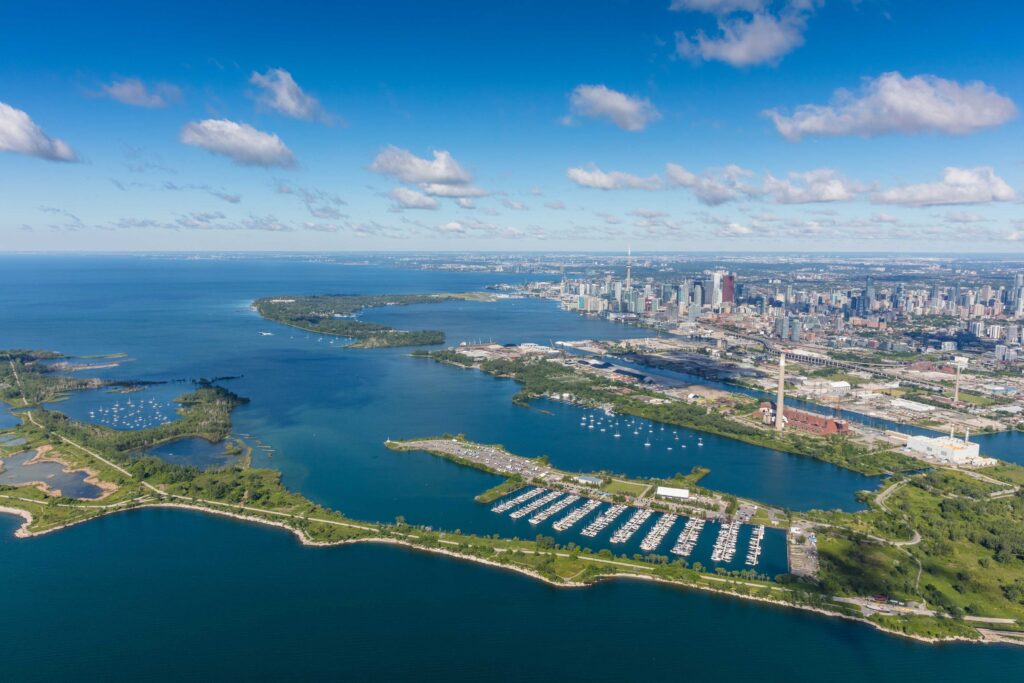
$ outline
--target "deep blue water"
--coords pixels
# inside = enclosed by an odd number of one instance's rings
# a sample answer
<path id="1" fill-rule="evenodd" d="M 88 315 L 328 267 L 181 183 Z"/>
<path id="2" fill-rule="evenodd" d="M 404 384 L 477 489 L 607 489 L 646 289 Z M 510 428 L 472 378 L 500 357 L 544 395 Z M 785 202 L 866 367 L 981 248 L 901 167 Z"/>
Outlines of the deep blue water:
<path id="1" fill-rule="evenodd" d="M 126 257 L 0 257 L 0 348 L 35 347 L 81 355 L 123 352 L 129 355 L 119 367 L 83 373 L 115 378 L 166 381 L 239 375 L 224 384 L 252 401 L 235 412 L 235 429 L 271 445 L 273 455 L 257 450 L 255 464 L 279 469 L 287 486 L 356 518 L 406 521 L 443 528 L 531 537 L 539 532 L 554 535 L 549 522 L 538 528 L 497 515 L 471 499 L 500 480 L 423 453 L 395 453 L 383 447 L 385 439 L 459 432 L 531 457 L 546 454 L 560 467 L 659 476 L 688 471 L 696 463 L 712 468 L 705 485 L 796 509 L 816 507 L 855 509 L 854 493 L 878 482 L 820 462 L 707 436 L 698 450 L 689 431 L 678 430 L 684 449 L 657 427 L 649 449 L 630 433 L 621 439 L 579 428 L 582 409 L 546 400 L 526 409 L 511 404 L 515 383 L 407 356 L 406 349 L 348 350 L 336 342 L 262 321 L 249 307 L 251 299 L 270 294 L 470 291 L 523 276 L 399 270 L 268 259 L 227 260 Z M 452 666 L 450 680 L 513 677 L 508 653 L 529 650 L 536 672 L 577 671 L 597 680 L 624 680 L 648 670 L 659 680 L 725 667 L 736 674 L 764 672 L 768 661 L 750 661 L 749 642 L 720 643 L 726 627 L 770 635 L 772 662 L 816 657 L 813 647 L 840 647 L 838 658 L 857 662 L 867 647 L 871 662 L 897 655 L 918 662 L 937 652 L 969 666 L 1022 661 L 997 650 L 925 648 L 878 636 L 861 627 L 647 585 L 621 584 L 584 591 L 555 591 L 503 572 L 383 548 L 303 549 L 277 533 L 188 515 L 152 511 L 119 516 L 25 543 L 0 532 L 0 567 L 16 567 L 14 586 L 59 608 L 93 616 L 88 600 L 101 599 L 104 623 L 116 632 L 135 622 L 141 602 L 121 598 L 144 594 L 158 603 L 135 638 L 115 637 L 98 657 L 145 653 L 163 679 L 204 666 L 212 676 L 272 678 L 277 665 L 265 663 L 273 651 L 301 661 L 289 670 L 366 678 L 377 655 L 378 680 Z M 407 329 L 428 327 L 446 330 L 449 343 L 492 339 L 501 343 L 642 335 L 646 331 L 565 313 L 549 302 L 529 299 L 482 303 L 459 302 L 372 311 L 365 316 Z M 16 641 L 41 671 L 69 671 L 74 657 L 101 629 L 94 629 L 41 664 L 37 650 Z M 57 406 L 82 420 L 128 396 L 89 391 Z M 760 571 L 776 573 L 786 566 L 781 534 L 768 534 Z M 166 402 L 191 388 L 186 384 L 163 384 L 129 396 Z M 169 637 L 191 657 L 177 669 L 157 666 Z M 709 524 L 692 559 L 706 562 L 715 531 Z M 24 632 L 53 628 L 49 610 L 38 610 Z M 67 586 L 53 587 L 62 567 L 89 574 Z M 596 647 L 617 655 L 614 668 L 580 653 Z M 635 553 L 646 527 L 615 552 Z M 585 520 L 557 540 L 578 543 Z M 103 589 L 113 578 L 122 592 L 109 601 Z M 269 628 L 253 644 L 249 624 Z M 614 525 L 589 546 L 604 548 Z M 679 521 L 659 552 L 670 547 L 681 526 Z M 949 666 L 903 670 L 946 673 Z M 622 627 L 631 623 L 646 624 L 638 634 Z M 741 536 L 736 567 L 745 553 L 745 536 Z M 116 562 L 120 568 L 109 576 L 102 571 Z"/>
<path id="2" fill-rule="evenodd" d="M 756 681 L 845 681 L 961 683 L 978 680 L 1016 680 L 1024 663 L 1024 650 L 956 644 L 929 646 L 886 636 L 866 627 L 812 614 L 758 605 L 734 598 L 619 580 L 583 589 L 556 589 L 515 574 L 425 554 L 378 546 L 302 548 L 288 532 L 183 511 L 143 510 L 102 519 L 58 534 L 27 540 L 14 539 L 15 518 L 0 516 L 0 549 L 4 586 L 4 625 L 0 627 L 5 681 L 291 681 L 316 679 L 346 681 Z"/>

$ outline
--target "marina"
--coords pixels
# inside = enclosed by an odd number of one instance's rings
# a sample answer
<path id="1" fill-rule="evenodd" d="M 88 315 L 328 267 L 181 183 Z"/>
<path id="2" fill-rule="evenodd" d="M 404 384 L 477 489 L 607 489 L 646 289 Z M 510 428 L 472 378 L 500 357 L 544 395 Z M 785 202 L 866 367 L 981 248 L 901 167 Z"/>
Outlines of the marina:
<path id="1" fill-rule="evenodd" d="M 757 566 L 761 552 L 761 544 L 765 534 L 765 527 L 759 524 L 754 530 L 751 537 L 745 564 L 748 566 Z"/>
<path id="2" fill-rule="evenodd" d="M 543 493 L 545 489 L 537 487 L 529 490 L 492 507 L 492 512 L 500 514 L 504 513 L 521 504 Z"/>
<path id="3" fill-rule="evenodd" d="M 541 497 L 534 500 L 525 506 L 514 511 L 509 515 L 513 519 L 519 519 L 528 515 L 548 504 L 563 495 L 561 491 L 552 491 Z"/>
<path id="4" fill-rule="evenodd" d="M 697 518 L 689 518 L 686 523 L 683 530 L 680 534 L 675 545 L 671 550 L 671 553 L 685 558 L 691 555 L 705 524 L 705 520 Z"/>
<path id="5" fill-rule="evenodd" d="M 663 540 L 679 516 L 668 513 L 664 513 L 658 520 L 641 542 L 640 547 L 644 552 L 653 552 L 660 546 Z"/>
<path id="6" fill-rule="evenodd" d="M 600 506 L 602 502 L 592 499 L 588 499 L 585 504 L 573 510 L 565 516 L 553 524 L 553 530 L 560 532 L 566 531 Z"/>
<path id="7" fill-rule="evenodd" d="M 580 495 L 570 494 L 542 510 L 529 519 L 530 525 L 538 525 L 580 499 Z"/>
<path id="8" fill-rule="evenodd" d="M 589 538 L 597 537 L 595 536 L 607 527 L 628 508 L 624 505 L 617 504 L 612 506 L 596 519 L 587 526 L 580 534 Z"/>
<path id="9" fill-rule="evenodd" d="M 739 530 L 741 525 L 735 522 L 723 522 L 719 531 L 711 556 L 712 562 L 731 562 L 735 554 Z"/>
<path id="10" fill-rule="evenodd" d="M 611 543 L 624 543 L 630 539 L 648 519 L 652 516 L 653 512 L 648 509 L 638 509 L 627 522 L 614 533 L 611 538 Z"/>

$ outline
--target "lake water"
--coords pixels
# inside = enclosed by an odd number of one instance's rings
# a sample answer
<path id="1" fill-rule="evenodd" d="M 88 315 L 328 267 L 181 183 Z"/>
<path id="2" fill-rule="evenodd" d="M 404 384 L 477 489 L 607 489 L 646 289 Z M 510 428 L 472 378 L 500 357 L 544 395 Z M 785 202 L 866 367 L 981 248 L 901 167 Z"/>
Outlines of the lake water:
<path id="1" fill-rule="evenodd" d="M 4 679 L 21 683 L 58 680 L 148 681 L 218 680 L 461 681 L 748 681 L 904 683 L 909 680 L 949 683 L 982 680 L 1016 680 L 1024 663 L 1024 650 L 959 644 L 929 646 L 884 635 L 859 624 L 692 591 L 628 581 L 611 582 L 583 589 L 559 589 L 510 572 L 383 546 L 304 548 L 287 532 L 184 511 L 144 510 L 101 519 L 58 534 L 25 541 L 12 538 L 19 520 L 0 515 L 0 556 L 4 585 L 18 589 L 2 591 L 5 619 L 0 631 Z"/>
<path id="2" fill-rule="evenodd" d="M 11 622 L 20 628 L 3 639 L 5 658 L 22 680 L 88 672 L 166 681 L 186 676 L 268 679 L 318 675 L 383 680 L 446 670 L 448 680 L 589 678 L 593 680 L 672 679 L 698 675 L 770 677 L 783 668 L 786 680 L 818 680 L 826 668 L 843 680 L 895 680 L 914 674 L 948 681 L 984 670 L 994 676 L 1024 663 L 1022 651 L 957 647 L 931 648 L 884 637 L 861 626 L 646 584 L 616 583 L 579 591 L 551 589 L 509 573 L 382 547 L 303 549 L 286 534 L 175 511 L 130 512 L 28 542 L 9 538 L 16 521 L 0 516 L 0 560 L 6 585 L 17 585 Z M 0 348 L 46 348 L 77 355 L 127 353 L 120 366 L 83 375 L 162 382 L 237 375 L 223 384 L 252 401 L 235 412 L 235 429 L 267 443 L 274 452 L 255 451 L 255 464 L 279 469 L 287 486 L 356 518 L 406 521 L 443 528 L 531 537 L 539 532 L 577 543 L 583 524 L 559 536 L 546 524 L 538 528 L 497 515 L 472 497 L 500 480 L 423 453 L 395 453 L 382 446 L 385 440 L 456 432 L 530 456 L 548 455 L 559 467 L 661 477 L 705 464 L 713 470 L 702 484 L 790 508 L 857 508 L 854 493 L 878 482 L 814 460 L 707 436 L 698 450 L 689 431 L 676 430 L 689 447 L 683 450 L 658 429 L 647 449 L 630 433 L 621 439 L 579 428 L 582 409 L 546 400 L 524 409 L 510 403 L 516 383 L 407 356 L 408 349 L 350 350 L 336 342 L 262 321 L 248 306 L 253 298 L 275 294 L 476 291 L 491 283 L 521 281 L 523 275 L 414 271 L 268 258 L 230 259 L 0 256 Z M 491 340 L 504 343 L 645 335 L 645 331 L 561 312 L 550 301 L 504 300 L 497 303 L 459 302 L 369 311 L 365 317 L 408 329 L 445 329 L 449 342 Z M 130 398 L 166 402 L 191 387 L 163 384 L 131 395 L 89 392 L 56 407 L 80 419 Z M 52 608 L 100 619 L 99 629 L 53 629 Z M 775 573 L 786 564 L 780 535 L 767 535 L 760 571 Z M 147 671 L 123 667 L 124 656 L 147 662 Z M 634 552 L 647 526 L 616 552 Z M 681 527 L 678 521 L 660 551 L 670 546 Z M 692 559 L 703 561 L 710 545 L 699 546 Z M 141 604 L 156 618 L 135 619 Z M 607 547 L 608 530 L 589 546 Z M 713 543 L 713 524 L 700 542 Z M 767 640 L 753 646 L 744 634 Z M 529 651 L 527 661 L 508 656 Z M 594 647 L 610 654 L 593 658 Z"/>
<path id="3" fill-rule="evenodd" d="M 94 499 L 102 495 L 102 489 L 85 481 L 88 475 L 80 470 L 67 472 L 61 464 L 50 461 L 45 461 L 26 464 L 36 456 L 35 451 L 27 451 L 0 459 L 0 485 L 19 485 L 34 482 L 44 482 L 51 491 L 60 491 L 62 496 L 83 499 Z"/>

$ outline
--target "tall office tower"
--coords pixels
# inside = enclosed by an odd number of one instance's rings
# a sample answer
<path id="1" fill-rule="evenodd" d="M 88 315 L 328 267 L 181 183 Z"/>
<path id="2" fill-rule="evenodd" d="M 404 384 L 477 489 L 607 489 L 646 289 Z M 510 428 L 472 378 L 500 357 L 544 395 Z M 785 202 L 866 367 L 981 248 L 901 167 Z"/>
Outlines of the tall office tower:
<path id="1" fill-rule="evenodd" d="M 711 298 L 710 305 L 716 310 L 720 308 L 723 300 L 722 296 L 722 273 L 717 271 L 712 273 L 710 290 Z"/>
<path id="2" fill-rule="evenodd" d="M 872 306 L 875 299 L 876 294 L 872 277 L 868 275 L 866 282 L 865 295 L 866 303 L 865 301 L 866 311 L 870 312 L 872 310 Z"/>
<path id="3" fill-rule="evenodd" d="M 784 304 L 788 305 L 794 303 L 793 285 L 791 284 L 786 285 Z"/>
<path id="4" fill-rule="evenodd" d="M 785 373 L 785 352 L 780 352 L 779 363 L 779 371 L 777 395 L 775 426 L 776 431 L 782 431 L 784 420 L 784 395 Z"/>
<path id="5" fill-rule="evenodd" d="M 631 288 L 631 247 L 627 247 L 627 258 L 626 281 L 626 289 L 628 292 Z"/>
<path id="6" fill-rule="evenodd" d="M 703 303 L 704 292 L 703 288 L 701 284 L 694 284 L 693 289 L 693 300 L 694 306 L 698 311 Z"/>
<path id="7" fill-rule="evenodd" d="M 722 280 L 722 301 L 728 303 L 734 303 L 736 299 L 735 286 L 736 273 L 728 273 L 723 275 Z"/>

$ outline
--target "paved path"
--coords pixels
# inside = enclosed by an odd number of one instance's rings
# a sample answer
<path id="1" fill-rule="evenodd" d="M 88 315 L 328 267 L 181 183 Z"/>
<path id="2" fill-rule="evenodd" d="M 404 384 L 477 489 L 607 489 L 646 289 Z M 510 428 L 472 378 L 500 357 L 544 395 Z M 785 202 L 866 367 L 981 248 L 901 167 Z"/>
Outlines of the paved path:
<path id="1" fill-rule="evenodd" d="M 80 445 L 64 436 L 57 434 L 58 438 L 64 442 L 77 448 L 130 478 L 134 478 L 130 472 L 116 464 L 104 458 L 95 452 Z M 34 418 L 31 411 L 26 411 L 28 418 L 33 424 L 41 429 L 45 429 L 42 425 L 37 422 Z M 153 488 L 143 482 L 147 486 L 152 489 Z"/>

